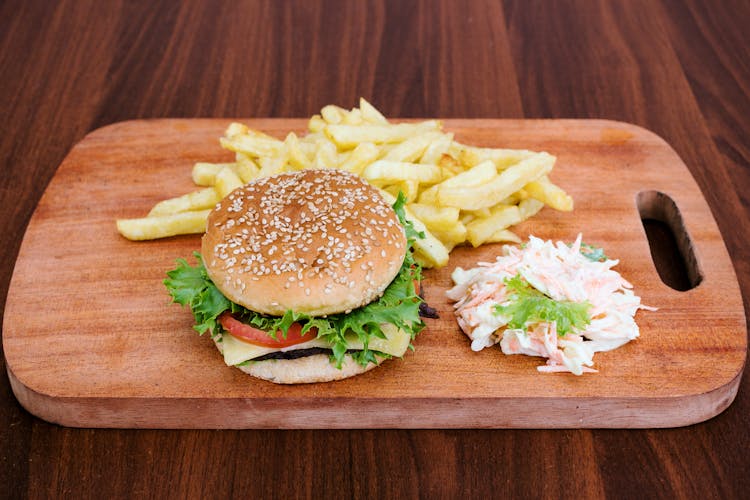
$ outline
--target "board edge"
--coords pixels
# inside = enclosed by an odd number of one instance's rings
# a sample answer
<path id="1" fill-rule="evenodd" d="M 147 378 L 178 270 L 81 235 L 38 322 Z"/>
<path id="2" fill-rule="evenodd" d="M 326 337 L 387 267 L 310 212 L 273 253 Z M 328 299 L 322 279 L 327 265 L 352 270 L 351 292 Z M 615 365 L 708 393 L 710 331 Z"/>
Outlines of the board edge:
<path id="1" fill-rule="evenodd" d="M 174 398 L 170 399 L 141 397 L 108 398 L 92 397 L 55 397 L 39 393 L 25 386 L 7 366 L 7 373 L 13 393 L 21 406 L 33 415 L 49 423 L 74 428 L 153 429 L 211 429 L 215 430 L 268 429 L 318 429 L 651 429 L 685 427 L 710 420 L 725 411 L 735 400 L 742 376 L 743 369 L 727 384 L 704 393 L 671 397 L 606 399 L 593 397 L 571 398 L 562 401 L 558 398 L 534 398 L 534 404 L 529 405 L 529 398 L 423 398 L 399 401 L 392 398 L 331 398 L 325 401 L 308 398 L 290 398 L 286 400 L 275 398 Z M 196 416 L 186 421 L 182 416 L 191 412 Z M 356 425 L 351 420 L 352 414 L 357 414 Z M 227 411 L 234 415 L 229 421 L 226 417 Z"/>

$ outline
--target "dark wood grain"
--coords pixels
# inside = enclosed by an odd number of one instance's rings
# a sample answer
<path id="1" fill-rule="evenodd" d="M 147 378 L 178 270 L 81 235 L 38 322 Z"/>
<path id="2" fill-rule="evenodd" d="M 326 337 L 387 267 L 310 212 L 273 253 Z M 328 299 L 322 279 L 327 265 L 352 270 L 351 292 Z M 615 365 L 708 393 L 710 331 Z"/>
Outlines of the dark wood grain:
<path id="1" fill-rule="evenodd" d="M 607 118 L 629 121 L 656 131 L 672 145 L 691 170 L 710 205 L 732 257 L 748 310 L 750 291 L 750 257 L 747 245 L 750 180 L 750 48 L 746 32 L 750 4 L 741 0 L 708 3 L 697 0 L 606 2 L 489 1 L 355 2 L 129 2 L 10 0 L 0 4 L 0 213 L 3 224 L 0 249 L 0 299 L 3 303 L 24 229 L 45 186 L 68 150 L 90 130 L 119 120 L 156 117 L 307 116 L 331 101 L 351 107 L 362 94 L 391 116 Z M 562 496 L 571 497 L 632 496 L 744 498 L 750 489 L 750 401 L 746 371 L 736 400 L 726 411 L 708 422 L 681 429 L 632 431 L 115 431 L 60 428 L 33 418 L 17 405 L 4 375 L 0 381 L 0 483 L 10 497 L 251 496 L 361 498 L 365 497 Z"/>

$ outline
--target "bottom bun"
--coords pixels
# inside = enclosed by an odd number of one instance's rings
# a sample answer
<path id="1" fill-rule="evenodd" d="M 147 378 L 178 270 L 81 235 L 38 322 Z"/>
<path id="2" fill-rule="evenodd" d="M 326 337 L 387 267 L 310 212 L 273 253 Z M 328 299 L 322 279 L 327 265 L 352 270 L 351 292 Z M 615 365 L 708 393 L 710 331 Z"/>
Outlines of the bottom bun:
<path id="1" fill-rule="evenodd" d="M 363 367 L 347 354 L 340 370 L 332 364 L 328 355 L 324 354 L 316 354 L 296 359 L 282 360 L 268 360 L 251 363 L 247 365 L 236 367 L 244 372 L 255 377 L 279 384 L 290 384 L 324 382 L 339 380 L 354 376 L 365 372 L 377 366 L 373 362 Z"/>
<path id="2" fill-rule="evenodd" d="M 246 365 L 235 367 L 251 376 L 279 384 L 293 384 L 326 382 L 345 379 L 368 371 L 379 365 L 373 363 L 363 366 L 356 362 L 349 354 L 345 355 L 344 361 L 340 369 L 330 362 L 330 357 L 326 354 L 315 354 L 295 359 L 273 359 L 255 362 L 251 362 Z M 222 353 L 222 345 L 214 340 L 217 347 Z M 377 358 L 380 363 L 383 358 Z"/>

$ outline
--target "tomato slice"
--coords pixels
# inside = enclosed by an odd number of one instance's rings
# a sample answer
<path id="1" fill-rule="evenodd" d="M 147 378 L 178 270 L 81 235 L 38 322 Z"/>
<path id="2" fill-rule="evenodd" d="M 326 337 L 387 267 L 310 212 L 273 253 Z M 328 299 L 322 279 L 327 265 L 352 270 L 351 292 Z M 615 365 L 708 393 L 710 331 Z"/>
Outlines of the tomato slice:
<path id="1" fill-rule="evenodd" d="M 301 333 L 302 328 L 301 324 L 295 322 L 289 328 L 285 338 L 281 331 L 277 332 L 277 339 L 275 339 L 266 332 L 247 324 L 243 323 L 232 316 L 228 311 L 220 315 L 218 319 L 223 328 L 231 335 L 239 340 L 266 347 L 275 347 L 279 348 L 286 347 L 309 341 L 315 339 L 317 335 L 317 328 L 312 328 L 303 335 Z"/>

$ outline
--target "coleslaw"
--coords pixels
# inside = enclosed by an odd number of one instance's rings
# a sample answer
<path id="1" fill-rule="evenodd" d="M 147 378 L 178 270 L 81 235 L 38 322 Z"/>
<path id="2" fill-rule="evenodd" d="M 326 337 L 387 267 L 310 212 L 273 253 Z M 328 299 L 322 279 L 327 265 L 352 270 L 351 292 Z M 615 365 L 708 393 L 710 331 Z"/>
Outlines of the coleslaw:
<path id="1" fill-rule="evenodd" d="M 456 268 L 451 276 L 455 285 L 447 293 L 448 298 L 455 301 L 454 307 L 458 325 L 471 340 L 471 350 L 478 351 L 499 343 L 503 353 L 545 357 L 548 363 L 537 368 L 540 372 L 570 372 L 577 375 L 587 372 L 597 372 L 593 367 L 593 353 L 615 349 L 638 337 L 640 332 L 633 316 L 640 309 L 656 310 L 643 304 L 632 290 L 632 285 L 613 269 L 620 261 L 607 258 L 601 251 L 582 243 L 580 233 L 573 244 L 555 243 L 532 236 L 523 247 L 505 245 L 494 263 L 481 262 L 473 269 Z"/>

